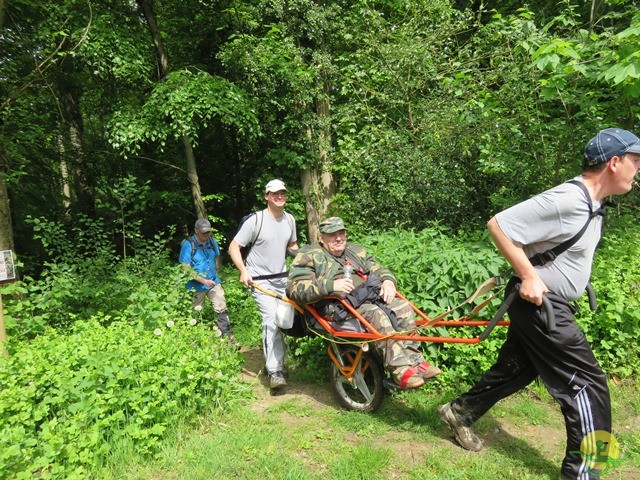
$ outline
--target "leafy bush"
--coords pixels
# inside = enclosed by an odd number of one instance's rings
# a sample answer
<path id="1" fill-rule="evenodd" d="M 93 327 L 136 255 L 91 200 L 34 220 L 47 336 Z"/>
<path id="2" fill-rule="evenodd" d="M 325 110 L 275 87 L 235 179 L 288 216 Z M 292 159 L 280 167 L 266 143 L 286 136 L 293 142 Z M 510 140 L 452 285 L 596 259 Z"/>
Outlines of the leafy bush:
<path id="1" fill-rule="evenodd" d="M 44 266 L 39 279 L 29 277 L 3 288 L 10 358 L 0 363 L 0 478 L 85 478 L 95 465 L 103 462 L 114 448 L 142 455 L 155 452 L 160 439 L 175 426 L 213 408 L 219 409 L 249 393 L 236 379 L 242 361 L 237 351 L 212 333 L 211 309 L 198 313 L 191 310 L 191 294 L 184 289 L 188 274 L 178 263 L 167 258 L 165 246 L 168 242 L 160 235 L 145 243 L 137 242 L 137 255 L 121 261 L 107 246 L 109 240 L 97 235 L 92 249 L 75 248 L 66 228 L 38 219 L 35 230 L 53 260 Z M 87 220 L 84 228 L 98 230 L 102 220 Z M 244 324 L 242 317 L 236 317 L 237 323 Z M 139 238 L 134 232 L 128 238 Z"/>
<path id="2" fill-rule="evenodd" d="M 640 320 L 640 243 L 635 227 L 637 215 L 629 215 L 625 217 L 611 218 L 613 225 L 606 227 L 602 242 L 596 253 L 592 275 L 592 284 L 596 293 L 599 305 L 595 312 L 590 311 L 586 298 L 581 300 L 581 312 L 576 316 L 604 370 L 621 377 L 630 377 L 640 373 L 640 356 L 638 352 L 637 332 Z"/>
<path id="3" fill-rule="evenodd" d="M 68 335 L 49 329 L 30 343 L 14 346 L 14 354 L 0 364 L 0 466 L 1 478 L 86 478 L 90 467 L 105 459 L 114 444 L 128 444 L 133 452 L 143 455 L 155 452 L 158 440 L 178 421 L 187 421 L 212 408 L 222 409 L 235 399 L 245 396 L 246 391 L 236 379 L 242 361 L 236 351 L 201 325 L 192 326 L 187 318 L 180 318 L 155 332 L 119 321 L 103 327 L 104 319 L 94 319 L 74 323 L 72 334 Z"/>
<path id="4" fill-rule="evenodd" d="M 492 244 L 487 234 L 483 232 L 468 233 L 464 232 L 455 232 L 438 224 L 418 232 L 396 229 L 374 236 L 365 236 L 360 239 L 377 261 L 391 270 L 397 278 L 399 291 L 431 318 L 436 316 L 461 303 L 473 293 L 477 287 L 488 278 L 508 271 L 508 266 Z M 471 383 L 483 371 L 492 365 L 505 334 L 505 329 L 496 328 L 489 338 L 479 345 L 427 343 L 421 344 L 427 359 L 432 363 L 444 368 L 443 378 L 460 383 Z M 436 327 L 423 331 L 424 335 L 443 337 L 478 336 L 480 329 Z M 500 298 L 495 298 L 487 308 L 480 313 L 481 318 L 490 318 L 500 303 Z M 446 318 L 450 320 L 469 312 L 474 305 L 465 305 Z"/>
<path id="5" fill-rule="evenodd" d="M 48 264 L 38 280 L 28 277 L 4 288 L 7 330 L 9 336 L 20 339 L 32 337 L 42 333 L 48 327 L 69 328 L 76 319 L 95 317 L 104 323 L 120 319 L 128 319 L 136 324 L 139 320 L 152 329 L 178 315 L 186 315 L 190 310 L 190 297 L 183 287 L 187 279 L 183 267 L 169 263 L 164 258 L 146 259 L 132 257 L 126 267 L 121 263 L 104 268 L 94 259 L 83 259 L 74 264 Z"/>
<path id="6" fill-rule="evenodd" d="M 487 278 L 509 272 L 509 267 L 495 248 L 486 232 L 456 232 L 444 227 L 436 225 L 418 232 L 395 229 L 375 236 L 355 236 L 381 264 L 387 266 L 397 277 L 400 292 L 432 318 L 463 301 Z M 579 302 L 582 307 L 576 317 L 606 373 L 627 377 L 636 375 L 640 370 L 636 331 L 640 314 L 638 291 L 640 287 L 640 243 L 630 223 L 633 219 L 613 219 L 612 224 L 606 228 L 603 242 L 596 255 L 592 280 L 601 306 L 596 312 L 590 312 L 585 297 Z M 427 357 L 431 362 L 446 368 L 442 378 L 461 384 L 474 382 L 481 373 L 493 364 L 506 333 L 506 329 L 497 327 L 485 342 L 473 345 L 426 343 L 422 345 Z M 477 336 L 481 330 L 440 327 L 428 330 L 425 334 L 435 336 Z M 498 296 L 479 314 L 483 318 L 491 318 L 501 300 Z M 469 311 L 472 306 L 468 305 L 451 315 L 450 319 Z"/>
<path id="7" fill-rule="evenodd" d="M 220 276 L 222 280 L 234 335 L 239 340 L 241 344 L 247 347 L 261 347 L 261 326 L 262 318 L 248 288 L 243 285 L 239 280 L 239 272 L 231 264 L 221 269 Z"/>

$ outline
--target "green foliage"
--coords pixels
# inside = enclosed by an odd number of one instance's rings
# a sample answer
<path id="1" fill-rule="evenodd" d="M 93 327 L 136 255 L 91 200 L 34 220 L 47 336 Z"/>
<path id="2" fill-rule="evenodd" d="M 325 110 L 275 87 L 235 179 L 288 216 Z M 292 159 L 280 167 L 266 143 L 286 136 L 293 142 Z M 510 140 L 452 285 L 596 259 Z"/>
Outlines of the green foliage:
<path id="1" fill-rule="evenodd" d="M 638 352 L 637 332 L 640 321 L 640 242 L 634 230 L 636 214 L 613 219 L 616 224 L 606 227 L 602 243 L 597 251 L 592 274 L 592 284 L 597 295 L 599 306 L 595 312 L 591 312 L 585 299 L 581 303 L 581 311 L 578 317 L 580 325 L 605 371 L 623 378 L 637 375 L 640 368 L 640 356 Z"/>
<path id="2" fill-rule="evenodd" d="M 303 337 L 301 338 L 289 338 L 287 342 L 289 347 L 289 352 L 291 356 L 293 365 L 296 370 L 297 377 L 303 381 L 318 383 L 325 382 L 329 373 L 329 368 L 330 364 L 328 360 L 327 347 L 327 342 L 319 337 Z"/>
<path id="3" fill-rule="evenodd" d="M 142 144 L 149 141 L 157 143 L 163 150 L 168 141 L 178 141 L 184 136 L 197 143 L 201 129 L 207 128 L 210 122 L 217 121 L 226 126 L 235 127 L 241 136 L 250 137 L 259 135 L 259 129 L 252 104 L 243 92 L 225 79 L 213 76 L 201 71 L 182 70 L 170 73 L 162 83 L 157 84 L 143 107 L 132 106 L 127 110 L 116 112 L 109 126 L 110 142 L 113 148 L 127 152 L 139 152 Z"/>
<path id="4" fill-rule="evenodd" d="M 432 1 L 412 5 L 418 12 L 387 10 L 384 15 L 367 5 L 362 13 L 355 5 L 344 22 L 349 26 L 341 32 L 350 47 L 341 49 L 337 58 L 342 76 L 337 84 L 334 109 L 336 168 L 341 180 L 339 193 L 334 197 L 333 211 L 351 218 L 352 223 L 377 230 L 400 226 L 421 229 L 434 220 L 452 226 L 483 223 L 494 213 L 577 174 L 585 141 L 604 126 L 622 125 L 632 129 L 638 114 L 632 109 L 637 85 L 637 16 L 633 9 L 618 9 L 609 4 L 591 18 L 571 2 L 562 2 L 551 19 L 543 6 L 515 9 L 513 13 L 479 16 L 470 11 L 457 11 Z M 593 22 L 588 32 L 583 25 Z M 381 202 L 394 208 L 380 208 Z"/>
<path id="5" fill-rule="evenodd" d="M 640 96 L 640 89 L 637 81 L 640 76 L 640 58 L 638 54 L 640 43 L 640 18 L 637 14 L 631 15 L 631 11 L 617 10 L 603 15 L 598 26 L 591 25 L 589 29 L 583 28 L 580 19 L 574 14 L 575 7 L 568 3 L 566 10 L 552 20 L 545 28 L 550 30 L 561 23 L 564 37 L 553 39 L 539 46 L 532 56 L 532 65 L 544 73 L 541 83 L 544 87 L 543 94 L 548 97 L 554 97 L 564 90 L 571 90 L 576 83 L 585 86 L 599 84 L 612 87 L 630 100 Z"/>
<path id="6" fill-rule="evenodd" d="M 461 303 L 473 293 L 477 287 L 490 277 L 507 273 L 508 266 L 493 245 L 486 233 L 455 232 L 443 226 L 436 225 L 418 232 L 395 229 L 386 233 L 362 237 L 359 242 L 367 247 L 376 260 L 391 270 L 397 278 L 399 291 L 431 318 L 436 316 Z M 422 347 L 428 360 L 434 364 L 446 367 L 442 378 L 449 378 L 459 383 L 470 383 L 483 371 L 492 365 L 506 332 L 498 326 L 489 338 L 479 345 L 424 343 Z M 425 335 L 440 337 L 474 337 L 482 331 L 477 328 L 439 327 L 423 331 Z M 486 296 L 451 313 L 446 319 L 451 320 L 470 312 L 471 308 L 488 297 Z M 480 319 L 490 318 L 500 303 L 499 296 L 479 314 Z"/>
<path id="7" fill-rule="evenodd" d="M 33 218 L 29 215 L 25 220 L 27 224 L 32 225 L 34 238 L 40 241 L 46 253 L 47 258 L 59 264 L 72 264 L 84 259 L 99 259 L 114 262 L 118 260 L 109 230 L 104 219 L 94 219 L 84 214 L 79 214 L 76 218 L 74 223 L 67 225 L 57 221 L 44 218 Z"/>
<path id="8" fill-rule="evenodd" d="M 102 218 L 114 224 L 114 232 L 121 243 L 123 258 L 126 264 L 128 242 L 141 244 L 142 236 L 140 232 L 142 222 L 142 218 L 147 208 L 147 197 L 150 191 L 149 182 L 145 182 L 140 188 L 137 184 L 137 180 L 134 176 L 130 175 L 125 178 L 119 179 L 112 185 L 101 185 L 102 195 L 96 199 L 96 206 L 101 210 Z"/>
<path id="9" fill-rule="evenodd" d="M 7 331 L 10 335 L 26 338 L 41 333 L 46 326 L 63 327 L 71 325 L 76 319 L 103 315 L 107 324 L 111 319 L 134 318 L 150 326 L 170 320 L 175 314 L 184 314 L 188 304 L 187 295 L 183 288 L 186 278 L 184 269 L 176 264 L 167 264 L 168 252 L 167 248 L 168 238 L 159 233 L 149 240 L 144 240 L 140 232 L 141 221 L 129 218 L 126 223 L 121 223 L 122 232 L 117 231 L 118 223 L 126 218 L 116 216 L 112 224 L 107 216 L 96 220 L 80 214 L 75 224 L 67 225 L 44 219 L 27 219 L 33 225 L 34 236 L 40 240 L 50 259 L 44 266 L 39 279 L 27 275 L 5 289 Z M 138 255 L 122 263 L 114 251 L 113 234 L 120 234 L 125 238 L 131 238 Z M 116 225 L 111 234 L 107 225 Z M 116 214 L 129 215 L 118 208 Z"/>
<path id="10" fill-rule="evenodd" d="M 48 263 L 40 279 L 28 278 L 2 288 L 7 325 L 9 359 L 0 359 L 0 430 L 6 433 L 0 441 L 0 478 L 30 478 L 34 475 L 50 478 L 87 478 L 87 472 L 104 462 L 115 446 L 141 456 L 156 453 L 160 440 L 178 424 L 188 422 L 206 411 L 223 408 L 248 394 L 236 378 L 242 361 L 236 350 L 211 330 L 210 312 L 192 312 L 190 295 L 184 288 L 187 278 L 184 268 L 161 254 L 165 242 L 157 239 L 141 246 L 126 265 L 109 256 L 108 250 L 97 249 L 79 253 L 73 263 Z M 43 241 L 52 251 L 62 251 L 68 241 L 54 222 L 41 221 L 34 224 L 42 227 Z M 243 324 L 242 309 L 231 310 L 236 324 Z"/>
<path id="11" fill-rule="evenodd" d="M 463 231 L 456 232 L 446 227 L 436 225 L 418 232 L 395 229 L 385 233 L 359 239 L 381 264 L 389 268 L 397 278 L 400 292 L 405 291 L 416 305 L 430 315 L 435 316 L 450 306 L 457 305 L 475 291 L 476 287 L 489 277 L 499 275 L 507 270 L 507 265 L 490 241 L 487 233 L 481 232 L 467 233 Z"/>
<path id="12" fill-rule="evenodd" d="M 261 348 L 262 342 L 261 329 L 262 318 L 256 304 L 251 295 L 250 290 L 239 281 L 239 271 L 232 265 L 228 265 L 221 270 L 220 275 L 222 280 L 234 335 L 244 346 L 254 348 Z"/>
<path id="13" fill-rule="evenodd" d="M 0 470 L 2 478 L 86 478 L 88 469 L 107 458 L 112 444 L 127 444 L 135 454 L 147 455 L 157 451 L 157 442 L 177 420 L 187 421 L 212 408 L 223 409 L 231 401 L 244 395 L 244 390 L 235 379 L 241 364 L 237 352 L 219 339 L 212 338 L 210 330 L 200 325 L 191 326 L 186 318 L 177 318 L 165 327 L 154 331 L 122 322 L 114 322 L 105 327 L 103 317 L 76 322 L 70 335 L 50 330 L 28 344 L 12 344 L 13 355 L 0 363 L 0 428 L 3 433 L 0 443 Z"/>
<path id="14" fill-rule="evenodd" d="M 142 235 L 193 222 L 188 186 L 180 167 L 184 135 L 191 139 L 203 197 L 218 195 L 221 201 L 206 205 L 225 230 L 253 207 L 257 180 L 278 175 L 294 187 L 302 168 L 317 166 L 331 171 L 337 190 L 330 209 L 350 218 L 351 224 L 377 231 L 396 227 L 423 229 L 433 221 L 452 226 L 483 223 L 494 212 L 577 174 L 585 140 L 602 127 L 616 124 L 633 130 L 639 118 L 634 106 L 638 96 L 638 18 L 635 1 L 595 2 L 592 10 L 579 2 L 537 2 L 523 7 L 515 2 L 451 2 L 444 0 L 401 2 L 266 0 L 223 4 L 195 0 L 154 2 L 153 6 L 172 72 L 159 82 L 153 41 L 136 2 L 115 1 L 92 4 L 73 0 L 53 3 L 12 2 L 1 41 L 2 162 L 10 192 L 16 243 L 40 265 L 44 254 L 34 244 L 27 216 L 63 221 L 69 211 L 63 187 L 70 189 L 71 209 L 93 210 L 72 200 L 82 177 L 99 197 L 126 179 L 150 188 Z M 126 253 L 116 238 L 118 254 Z M 297 218 L 304 223 L 303 208 Z"/>

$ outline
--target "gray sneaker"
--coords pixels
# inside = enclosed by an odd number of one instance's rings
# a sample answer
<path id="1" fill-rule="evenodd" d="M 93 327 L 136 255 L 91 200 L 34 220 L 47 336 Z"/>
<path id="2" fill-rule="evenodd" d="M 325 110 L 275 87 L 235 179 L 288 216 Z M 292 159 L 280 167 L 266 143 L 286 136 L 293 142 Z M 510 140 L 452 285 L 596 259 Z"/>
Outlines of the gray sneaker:
<path id="1" fill-rule="evenodd" d="M 441 420 L 454 432 L 456 441 L 465 449 L 476 452 L 481 450 L 483 446 L 482 442 L 469 427 L 464 426 L 458 419 L 452 409 L 449 402 L 438 407 L 438 414 Z"/>
<path id="2" fill-rule="evenodd" d="M 229 333 L 224 335 L 224 336 L 228 341 L 228 342 L 231 347 L 235 347 L 238 351 L 241 347 L 241 346 L 236 339 L 232 333 Z"/>
<path id="3" fill-rule="evenodd" d="M 273 390 L 281 389 L 287 385 L 286 379 L 284 377 L 282 372 L 274 372 L 270 377 L 270 388 Z"/>

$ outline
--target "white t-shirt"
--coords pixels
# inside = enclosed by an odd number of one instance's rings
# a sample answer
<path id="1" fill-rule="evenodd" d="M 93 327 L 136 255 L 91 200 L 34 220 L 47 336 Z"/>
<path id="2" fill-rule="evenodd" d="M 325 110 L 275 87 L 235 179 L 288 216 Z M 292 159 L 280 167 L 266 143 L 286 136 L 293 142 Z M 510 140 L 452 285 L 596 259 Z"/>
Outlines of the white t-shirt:
<path id="1" fill-rule="evenodd" d="M 279 273 L 286 271 L 286 250 L 289 243 L 297 241 L 295 222 L 292 216 L 286 212 L 278 219 L 273 218 L 266 209 L 247 219 L 233 239 L 242 247 L 250 243 L 255 229 L 259 229 L 259 234 L 246 259 L 246 265 L 249 272 L 252 276 L 258 276 Z M 282 279 L 275 279 L 286 283 L 286 277 Z"/>
<path id="2" fill-rule="evenodd" d="M 583 227 L 589 218 L 588 200 L 580 187 L 570 183 L 563 183 L 497 214 L 495 218 L 503 232 L 514 244 L 523 247 L 528 257 L 548 250 L 574 237 Z M 582 294 L 589 280 L 594 253 L 601 236 L 602 216 L 595 216 L 581 238 L 572 246 L 553 261 L 543 265 L 535 267 L 543 281 L 549 290 L 571 301 L 577 300 Z M 593 199 L 593 212 L 601 207 L 601 203 Z M 576 180 L 583 182 L 583 178 L 579 175 Z"/>

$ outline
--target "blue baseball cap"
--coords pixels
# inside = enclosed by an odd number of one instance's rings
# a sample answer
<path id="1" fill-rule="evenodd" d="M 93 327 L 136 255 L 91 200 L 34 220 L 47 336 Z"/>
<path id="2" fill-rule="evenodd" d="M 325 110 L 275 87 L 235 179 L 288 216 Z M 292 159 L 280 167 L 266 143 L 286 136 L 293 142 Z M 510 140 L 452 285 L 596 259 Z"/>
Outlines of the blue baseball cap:
<path id="1" fill-rule="evenodd" d="M 584 165 L 595 165 L 605 163 L 610 160 L 613 156 L 619 156 L 628 153 L 640 153 L 640 139 L 635 135 L 629 131 L 617 128 L 608 128 L 598 132 L 598 134 L 587 143 L 584 155 Z"/>

